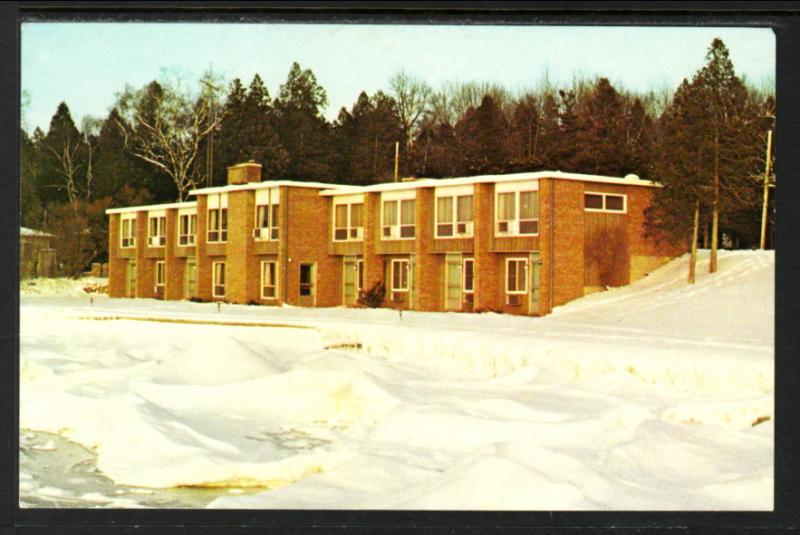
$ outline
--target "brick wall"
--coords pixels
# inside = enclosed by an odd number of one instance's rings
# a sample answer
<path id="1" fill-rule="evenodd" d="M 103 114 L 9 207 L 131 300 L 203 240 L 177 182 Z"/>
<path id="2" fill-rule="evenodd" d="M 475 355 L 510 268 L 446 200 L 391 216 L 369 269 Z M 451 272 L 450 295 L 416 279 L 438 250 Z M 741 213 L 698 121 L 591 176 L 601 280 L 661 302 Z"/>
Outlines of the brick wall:
<path id="1" fill-rule="evenodd" d="M 444 308 L 443 296 L 444 272 L 444 255 L 432 254 L 434 234 L 434 188 L 420 188 L 417 192 L 415 222 L 415 253 L 414 274 L 415 310 L 430 311 L 440 310 Z"/>
<path id="2" fill-rule="evenodd" d="M 212 300 L 212 287 L 211 258 L 208 254 L 207 233 L 207 196 L 200 194 L 197 198 L 197 234 L 196 239 L 197 267 L 196 293 L 198 298 L 204 300 Z"/>
<path id="3" fill-rule="evenodd" d="M 127 268 L 128 260 L 120 256 L 120 224 L 121 218 L 120 214 L 110 214 L 109 219 L 109 230 L 108 234 L 109 242 L 109 296 L 114 297 L 125 297 Z"/>
<path id="4" fill-rule="evenodd" d="M 166 215 L 166 244 L 165 251 L 166 273 L 166 282 L 164 298 L 168 300 L 179 300 L 184 298 L 184 274 L 186 259 L 175 256 L 175 247 L 174 245 L 177 241 L 177 209 L 168 209 Z"/>
<path id="5" fill-rule="evenodd" d="M 328 200 L 320 196 L 318 189 L 294 187 L 281 188 L 281 203 L 288 209 L 288 218 L 284 218 L 281 223 L 281 230 L 286 229 L 286 251 L 291 261 L 287 262 L 287 303 L 300 305 L 299 285 L 300 263 L 316 263 L 316 306 L 336 306 L 341 304 L 341 259 L 327 254 L 327 248 L 330 237 L 330 218 L 327 214 Z"/>
<path id="6" fill-rule="evenodd" d="M 229 191 L 228 198 L 228 240 L 226 248 L 226 300 L 232 303 L 244 304 L 258 298 L 257 285 L 258 268 L 256 258 L 253 253 L 253 243 L 252 230 L 254 226 L 254 194 L 252 190 Z"/>
<path id="7" fill-rule="evenodd" d="M 376 244 L 380 237 L 380 193 L 372 193 L 364 193 L 364 244 L 363 249 L 364 271 L 364 291 L 370 290 L 377 283 L 381 282 L 388 286 L 387 281 L 384 281 L 384 274 L 385 268 L 383 255 L 376 254 Z"/>

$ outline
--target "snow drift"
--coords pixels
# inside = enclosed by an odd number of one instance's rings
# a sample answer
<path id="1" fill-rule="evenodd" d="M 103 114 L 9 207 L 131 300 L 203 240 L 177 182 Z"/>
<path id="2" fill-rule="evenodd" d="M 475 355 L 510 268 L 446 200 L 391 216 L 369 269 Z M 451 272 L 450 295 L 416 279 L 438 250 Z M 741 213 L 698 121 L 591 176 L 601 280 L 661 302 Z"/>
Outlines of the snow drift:
<path id="1" fill-rule="evenodd" d="M 212 486 L 264 488 L 264 492 L 218 498 L 211 507 L 470 509 L 771 509 L 773 484 L 774 254 L 770 252 L 721 252 L 719 273 L 706 275 L 702 256 L 697 285 L 685 285 L 685 256 L 631 286 L 595 294 L 561 307 L 544 319 L 489 314 L 422 313 L 369 310 L 224 306 L 219 314 L 211 304 L 105 299 L 90 304 L 88 296 L 62 289 L 36 295 L 23 291 L 21 311 L 21 428 L 57 433 L 95 450 L 99 470 L 118 483 L 148 487 Z M 170 319 L 205 322 L 209 324 L 168 323 Z M 259 327 L 276 322 L 286 327 Z"/>

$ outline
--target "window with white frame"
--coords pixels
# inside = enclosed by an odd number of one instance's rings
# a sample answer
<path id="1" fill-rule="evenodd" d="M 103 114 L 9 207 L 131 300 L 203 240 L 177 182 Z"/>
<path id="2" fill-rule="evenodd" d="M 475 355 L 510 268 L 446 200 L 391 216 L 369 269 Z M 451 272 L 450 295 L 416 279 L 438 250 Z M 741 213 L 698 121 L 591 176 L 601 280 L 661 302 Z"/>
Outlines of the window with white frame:
<path id="1" fill-rule="evenodd" d="M 472 236 L 473 230 L 473 194 L 465 195 L 447 195 L 437 196 L 436 205 L 436 238 L 449 237 L 465 237 Z"/>
<path id="2" fill-rule="evenodd" d="M 538 199 L 538 191 L 533 190 L 525 191 L 501 191 L 496 194 L 496 234 L 504 236 L 529 235 L 538 235 L 539 204 Z"/>
<path id="3" fill-rule="evenodd" d="M 277 262 L 273 261 L 261 261 L 261 299 L 277 299 L 277 287 L 278 281 Z"/>
<path id="4" fill-rule="evenodd" d="M 256 240 L 267 240 L 274 241 L 279 239 L 279 191 L 276 187 L 275 188 L 261 189 L 255 191 L 256 210 L 255 211 L 256 218 L 253 236 Z"/>
<path id="5" fill-rule="evenodd" d="M 462 275 L 463 277 L 462 289 L 465 294 L 470 294 L 474 292 L 474 259 L 470 258 L 464 258 L 463 261 Z"/>
<path id="6" fill-rule="evenodd" d="M 363 239 L 363 202 L 343 202 L 334 204 L 334 241 L 358 241 Z"/>
<path id="7" fill-rule="evenodd" d="M 181 246 L 188 246 L 195 245 L 196 239 L 197 216 L 196 213 L 179 213 L 178 230 L 178 244 Z"/>
<path id="8" fill-rule="evenodd" d="M 382 239 L 411 239 L 415 237 L 415 199 L 393 199 L 383 201 L 382 210 Z"/>
<path id="9" fill-rule="evenodd" d="M 585 211 L 594 212 L 601 212 L 622 213 L 626 213 L 626 195 L 622 194 L 613 194 L 597 192 L 586 192 L 584 195 L 584 205 Z"/>
<path id="10" fill-rule="evenodd" d="M 120 248 L 131 248 L 135 247 L 135 240 L 136 220 L 135 215 L 132 216 L 122 217 L 120 223 Z"/>
<path id="11" fill-rule="evenodd" d="M 163 247 L 166 243 L 166 215 L 150 215 L 148 218 L 148 247 Z"/>
<path id="12" fill-rule="evenodd" d="M 166 280 L 166 261 L 156 261 L 156 280 L 155 284 L 157 289 L 165 286 Z"/>
<path id="13" fill-rule="evenodd" d="M 226 266 L 225 262 L 212 262 L 212 293 L 213 297 L 225 297 L 226 272 Z"/>
<path id="14" fill-rule="evenodd" d="M 527 278 L 528 260 L 525 258 L 508 258 L 506 261 L 506 285 L 505 292 L 507 296 L 506 304 L 513 305 L 517 305 L 521 304 L 521 296 L 527 293 Z"/>
<path id="15" fill-rule="evenodd" d="M 392 292 L 409 292 L 409 266 L 410 264 L 408 259 L 393 259 L 391 262 L 391 288 Z"/>
<path id="16" fill-rule="evenodd" d="M 357 271 L 356 284 L 356 288 L 357 294 L 363 290 L 364 276 L 364 263 L 363 259 L 358 259 L 356 263 Z"/>
<path id="17" fill-rule="evenodd" d="M 227 208 L 213 208 L 208 210 L 208 243 L 221 242 L 227 242 Z"/>

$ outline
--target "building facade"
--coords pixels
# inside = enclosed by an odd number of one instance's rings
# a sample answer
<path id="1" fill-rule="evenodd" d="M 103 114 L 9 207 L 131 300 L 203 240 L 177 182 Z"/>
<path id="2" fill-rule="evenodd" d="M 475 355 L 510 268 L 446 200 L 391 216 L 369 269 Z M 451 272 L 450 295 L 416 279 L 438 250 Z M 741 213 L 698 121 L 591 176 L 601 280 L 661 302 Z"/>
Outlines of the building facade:
<path id="1" fill-rule="evenodd" d="M 555 172 L 542 172 L 443 179 L 426 179 L 361 187 L 294 181 L 261 181 L 261 166 L 250 162 L 228 168 L 228 186 L 193 190 L 193 202 L 109 209 L 109 294 L 113 297 L 144 297 L 308 306 L 356 306 L 366 293 L 381 297 L 383 306 L 426 311 L 490 311 L 543 316 L 554 307 L 603 288 L 628 284 L 685 251 L 686 245 L 659 243 L 644 237 L 644 212 L 657 185 L 633 176 L 622 178 Z"/>

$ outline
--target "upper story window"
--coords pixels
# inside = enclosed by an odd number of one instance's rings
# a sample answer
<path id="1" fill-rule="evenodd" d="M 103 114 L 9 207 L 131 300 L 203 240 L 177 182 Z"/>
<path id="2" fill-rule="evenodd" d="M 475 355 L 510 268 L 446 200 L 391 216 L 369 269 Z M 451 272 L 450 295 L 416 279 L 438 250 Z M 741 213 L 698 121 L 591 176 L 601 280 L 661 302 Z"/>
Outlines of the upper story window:
<path id="1" fill-rule="evenodd" d="M 437 191 L 436 204 L 436 238 L 459 237 L 471 237 L 473 234 L 473 196 L 471 193 L 467 194 L 448 194 L 444 193 L 440 194 Z"/>
<path id="2" fill-rule="evenodd" d="M 396 197 L 384 194 L 382 205 L 382 239 L 413 239 L 415 236 L 415 197 L 415 191 L 409 192 L 402 192 L 400 197 Z"/>
<path id="3" fill-rule="evenodd" d="M 269 240 L 273 241 L 279 239 L 279 192 L 278 188 L 269 188 L 255 190 L 255 196 L 256 208 L 255 212 L 256 218 L 253 236 L 256 240 Z"/>
<path id="4" fill-rule="evenodd" d="M 227 204 L 227 194 L 212 194 L 208 196 L 207 231 L 207 240 L 209 243 L 220 242 L 227 242 L 227 213 L 228 209 Z"/>
<path id="5" fill-rule="evenodd" d="M 626 213 L 626 195 L 620 194 L 612 194 L 596 192 L 586 192 L 584 195 L 584 207 L 586 211 L 593 212 L 601 212 Z"/>
<path id="6" fill-rule="evenodd" d="M 178 223 L 178 244 L 181 246 L 191 246 L 196 244 L 196 237 L 197 217 L 196 213 L 185 213 L 179 212 Z"/>
<path id="7" fill-rule="evenodd" d="M 342 201 L 338 203 L 334 200 L 334 241 L 359 241 L 363 239 L 363 201 L 353 202 Z"/>
<path id="8" fill-rule="evenodd" d="M 135 247 L 135 241 L 136 219 L 135 214 L 127 216 L 122 216 L 120 223 L 120 248 L 131 248 Z"/>
<path id="9" fill-rule="evenodd" d="M 148 247 L 163 247 L 166 243 L 166 215 L 159 214 L 155 215 L 151 214 L 148 218 Z"/>
<path id="10" fill-rule="evenodd" d="M 499 236 L 538 235 L 539 204 L 538 199 L 538 191 L 534 189 L 510 189 L 511 185 L 502 184 L 503 188 L 497 185 L 495 217 L 495 233 Z"/>

